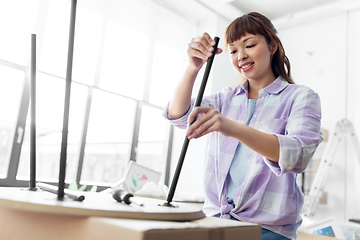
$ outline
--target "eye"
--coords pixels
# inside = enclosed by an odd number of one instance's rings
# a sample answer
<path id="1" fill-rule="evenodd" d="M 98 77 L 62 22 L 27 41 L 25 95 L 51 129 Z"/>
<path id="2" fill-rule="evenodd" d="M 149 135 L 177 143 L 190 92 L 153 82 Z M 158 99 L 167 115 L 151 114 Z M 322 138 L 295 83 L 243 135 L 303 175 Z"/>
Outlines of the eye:
<path id="1" fill-rule="evenodd" d="M 235 50 L 234 51 L 230 51 L 230 54 L 234 54 L 238 51 Z"/>
<path id="2" fill-rule="evenodd" d="M 256 44 L 251 45 L 245 47 L 247 48 L 252 48 L 256 46 Z"/>

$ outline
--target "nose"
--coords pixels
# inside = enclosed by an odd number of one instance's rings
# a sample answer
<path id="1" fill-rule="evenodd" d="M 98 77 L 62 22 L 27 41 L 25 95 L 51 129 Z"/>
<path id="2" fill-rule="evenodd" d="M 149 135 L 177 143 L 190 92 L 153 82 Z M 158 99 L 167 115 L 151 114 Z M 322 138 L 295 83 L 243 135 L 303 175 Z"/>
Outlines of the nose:
<path id="1" fill-rule="evenodd" d="M 247 59 L 248 56 L 246 55 L 247 54 L 241 51 L 239 51 L 238 54 L 238 61 L 242 61 L 246 59 Z"/>

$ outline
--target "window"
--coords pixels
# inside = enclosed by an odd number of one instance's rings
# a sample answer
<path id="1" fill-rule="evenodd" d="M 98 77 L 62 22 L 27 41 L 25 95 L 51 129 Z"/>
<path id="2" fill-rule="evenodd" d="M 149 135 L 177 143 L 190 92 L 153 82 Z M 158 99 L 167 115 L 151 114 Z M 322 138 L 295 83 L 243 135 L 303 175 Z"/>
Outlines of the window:
<path id="1" fill-rule="evenodd" d="M 27 63 L 30 51 L 30 35 L 34 29 L 35 18 L 37 14 L 38 5 L 39 5 L 37 0 L 28 1 L 24 0 L 15 0 L 11 1 L 0 1 L 0 29 L 2 36 L 0 39 L 0 53 L 1 51 L 0 59 L 13 63 L 25 66 Z"/>
<path id="2" fill-rule="evenodd" d="M 59 164 L 61 143 L 64 97 L 65 93 L 65 83 L 63 79 L 43 74 L 38 74 L 36 83 L 37 93 L 36 109 L 37 155 L 37 179 L 44 181 L 57 181 L 59 173 Z M 75 180 L 77 171 L 77 160 L 79 156 L 81 133 L 85 111 L 85 106 L 87 95 L 87 88 L 81 85 L 74 83 L 72 86 L 72 96 L 77 96 L 71 98 L 71 103 L 69 119 L 69 124 L 67 168 L 67 178 Z M 29 131 L 30 121 L 30 117 L 28 114 L 26 129 L 20 157 L 19 167 L 17 175 L 18 179 L 26 180 L 29 176 L 30 154 L 30 135 Z"/>
<path id="3" fill-rule="evenodd" d="M 41 51 L 39 59 L 39 70 L 51 74 L 64 78 L 66 75 L 67 52 L 68 46 L 70 15 L 70 1 L 65 1 L 53 0 L 49 2 L 47 11 L 47 15 L 45 17 L 45 23 L 43 37 L 41 46 L 37 46 Z"/>
<path id="4" fill-rule="evenodd" d="M 151 168 L 156 171 L 160 172 L 164 172 L 166 164 L 167 144 L 167 135 L 169 130 L 169 126 L 167 126 L 166 121 L 161 115 L 163 111 L 147 106 L 143 106 L 142 109 L 141 118 L 138 147 L 137 148 L 137 161 L 138 163 Z"/>
<path id="5" fill-rule="evenodd" d="M 167 166 L 170 126 L 161 114 L 178 81 L 178 77 L 184 69 L 185 50 L 193 32 L 193 25 L 148 0 L 135 1 L 83 0 L 77 2 L 77 6 L 71 91 L 66 179 L 67 183 L 74 181 L 81 184 L 92 184 L 105 187 L 123 177 L 128 163 L 130 159 L 162 173 L 164 178 Z M 15 35 L 0 38 L 0 85 L 0 100 L 9 104 L 0 104 L 0 110 L 4 113 L 0 118 L 0 184 L 11 186 L 26 186 L 29 178 L 29 132 L 30 118 L 29 103 L 30 33 L 37 34 L 37 119 L 37 180 L 49 182 L 57 182 L 58 177 L 63 117 L 65 79 L 67 67 L 68 42 L 70 15 L 70 1 L 55 0 L 39 1 L 17 0 L 0 4 L 0 20 L 4 23 L 0 27 L 1 31 L 12 32 L 16 28 Z"/>
<path id="6" fill-rule="evenodd" d="M 119 23 L 109 19 L 107 26 L 103 58 L 102 66 L 100 74 L 100 88 L 115 92 L 125 96 L 131 97 L 137 99 L 142 99 L 143 95 L 147 62 L 148 61 L 149 41 L 149 37 L 126 27 Z"/>
<path id="7" fill-rule="evenodd" d="M 181 76 L 183 70 L 182 66 L 184 65 L 184 53 L 176 49 L 161 42 L 157 41 L 155 45 L 151 83 L 150 92 L 150 97 L 149 101 L 153 104 L 161 106 L 165 106 L 171 97 L 175 90 L 176 84 L 174 84 L 173 76 Z"/>
<path id="8" fill-rule="evenodd" d="M 100 47 L 102 35 L 103 34 L 102 30 L 104 22 L 104 17 L 97 13 L 86 8 L 79 6 L 77 9 L 76 28 L 73 69 L 73 80 L 90 86 L 94 85 L 95 77 L 97 72 L 100 54 Z"/>
<path id="9" fill-rule="evenodd" d="M 123 176 L 130 154 L 132 130 L 135 116 L 135 101 L 117 95 L 111 94 L 101 91 L 95 91 L 89 119 L 88 133 L 87 135 L 84 162 L 82 176 L 82 181 L 101 182 L 110 183 L 115 182 Z"/>
<path id="10" fill-rule="evenodd" d="M 0 112 L 2 113 L 0 117 L 0 176 L 6 177 L 7 171 L 9 164 L 11 150 L 14 134 L 16 130 L 16 122 L 18 113 L 20 106 L 20 101 L 24 83 L 24 72 L 16 69 L 0 65 L 0 82 L 1 86 L 0 91 Z"/>

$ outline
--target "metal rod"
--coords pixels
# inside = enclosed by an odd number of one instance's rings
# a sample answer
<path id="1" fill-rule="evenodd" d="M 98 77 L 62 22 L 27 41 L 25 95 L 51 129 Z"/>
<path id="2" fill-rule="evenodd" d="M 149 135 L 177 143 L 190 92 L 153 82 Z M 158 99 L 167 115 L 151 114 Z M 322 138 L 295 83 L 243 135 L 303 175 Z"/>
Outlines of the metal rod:
<path id="1" fill-rule="evenodd" d="M 30 181 L 29 186 L 31 191 L 32 190 L 36 189 L 36 36 L 35 34 L 31 34 L 31 71 L 30 82 L 31 80 L 30 86 L 31 108 L 31 112 L 30 133 Z"/>
<path id="2" fill-rule="evenodd" d="M 60 160 L 59 178 L 58 193 L 58 200 L 63 200 L 64 196 L 64 192 L 66 171 L 67 146 L 68 132 L 69 115 L 70 103 L 71 83 L 72 77 L 73 53 L 74 47 L 75 22 L 76 16 L 76 8 L 77 0 L 72 0 L 71 4 L 70 25 L 69 34 L 68 55 L 67 62 L 66 85 L 65 90 L 65 97 L 64 108 L 63 123 L 62 138 Z"/>
<path id="3" fill-rule="evenodd" d="M 64 195 L 68 196 L 69 198 L 74 200 L 76 201 L 80 201 L 80 202 L 84 200 L 85 198 L 85 196 L 81 194 L 74 191 L 68 189 L 64 189 Z M 39 182 L 36 185 L 38 188 L 44 191 L 50 192 L 54 194 L 58 194 L 58 187 L 52 185 Z"/>
<path id="4" fill-rule="evenodd" d="M 172 206 L 171 204 L 175 191 L 180 174 L 182 167 L 186 154 L 190 139 L 189 141 L 187 135 L 184 140 L 183 146 L 180 155 L 179 159 L 171 185 L 166 201 L 167 202 L 163 205 L 166 206 Z M 217 47 L 219 42 L 219 37 L 214 38 L 215 42 L 214 49 L 212 56 L 208 59 L 205 70 L 201 85 L 195 102 L 195 107 L 197 107 L 201 105 L 202 100 L 207 81 L 209 76 L 212 64 L 217 51 Z M 190 125 L 194 122 L 196 121 L 196 117 L 194 120 Z"/>

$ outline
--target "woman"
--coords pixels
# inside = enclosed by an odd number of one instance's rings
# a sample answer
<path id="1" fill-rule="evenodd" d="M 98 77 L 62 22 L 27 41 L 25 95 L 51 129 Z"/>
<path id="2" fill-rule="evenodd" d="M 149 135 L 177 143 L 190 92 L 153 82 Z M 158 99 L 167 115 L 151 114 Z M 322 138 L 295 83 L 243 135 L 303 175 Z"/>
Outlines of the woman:
<path id="1" fill-rule="evenodd" d="M 173 98 L 169 104 L 166 114 L 174 125 L 184 129 L 198 114 L 202 115 L 187 130 L 188 139 L 198 138 L 210 133 L 208 155 L 206 160 L 204 185 L 205 195 L 204 211 L 206 215 L 257 223 L 262 226 L 262 239 L 296 239 L 296 230 L 301 224 L 300 211 L 304 201 L 304 197 L 296 182 L 296 176 L 305 170 L 323 136 L 320 130 L 321 116 L 320 99 L 314 91 L 307 87 L 295 84 L 292 80 L 290 72 L 290 64 L 275 28 L 269 19 L 259 13 L 253 12 L 236 19 L 227 27 L 225 34 L 225 44 L 230 56 L 230 61 L 245 80 L 241 85 L 235 88 L 226 88 L 221 92 L 204 97 L 200 107 L 194 108 L 194 101 L 191 97 L 192 88 L 198 72 L 211 55 L 215 41 L 206 33 L 193 39 L 188 48 L 189 63 Z M 223 51 L 219 47 L 217 55 Z"/>

